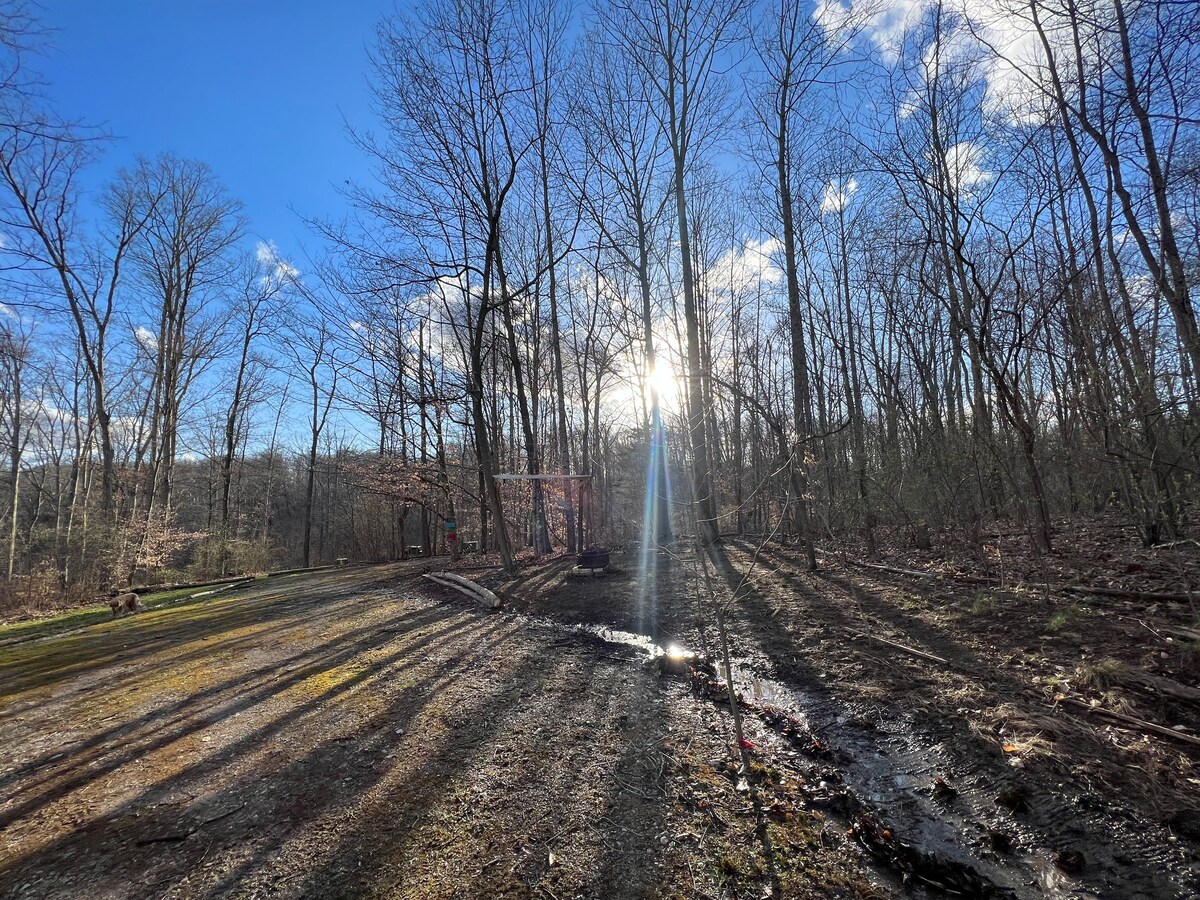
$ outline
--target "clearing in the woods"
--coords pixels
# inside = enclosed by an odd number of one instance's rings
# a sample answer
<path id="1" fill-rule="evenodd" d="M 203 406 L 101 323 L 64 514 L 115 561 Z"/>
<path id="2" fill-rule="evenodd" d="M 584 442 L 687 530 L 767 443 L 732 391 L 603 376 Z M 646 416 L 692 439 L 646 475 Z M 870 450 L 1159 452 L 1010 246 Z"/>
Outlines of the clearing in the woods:
<path id="1" fill-rule="evenodd" d="M 529 565 L 513 578 L 491 569 L 462 570 L 502 595 L 505 608 L 492 614 L 421 578 L 421 561 L 274 578 L 205 597 L 178 596 L 135 616 L 66 628 L 10 626 L 0 632 L 0 893 L 4 897 L 764 897 L 994 896 L 999 897 L 1192 897 L 1200 893 L 1200 793 L 1195 612 L 1185 603 L 1090 596 L 1048 604 L 1043 592 L 872 569 L 830 557 L 822 573 L 808 575 L 798 552 L 731 541 L 710 554 L 716 587 L 726 599 L 733 663 L 752 764 L 740 772 L 719 659 L 689 671 L 669 653 L 715 648 L 710 602 L 693 552 L 615 555 L 613 573 L 579 578 L 565 557 Z M 655 659 L 647 635 L 670 654 Z"/>

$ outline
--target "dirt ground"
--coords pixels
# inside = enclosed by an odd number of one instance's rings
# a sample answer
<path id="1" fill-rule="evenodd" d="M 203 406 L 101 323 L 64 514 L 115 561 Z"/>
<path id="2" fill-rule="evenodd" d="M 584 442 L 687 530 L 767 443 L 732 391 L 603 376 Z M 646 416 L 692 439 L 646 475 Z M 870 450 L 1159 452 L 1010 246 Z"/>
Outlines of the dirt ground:
<path id="1" fill-rule="evenodd" d="M 702 652 L 717 647 L 712 601 L 695 554 L 619 555 L 607 577 L 579 577 L 562 557 L 526 567 L 518 576 L 468 571 L 506 598 L 497 614 L 419 578 L 421 562 L 274 579 L 217 596 L 180 600 L 132 617 L 0 647 L 0 897 L 457 897 L 640 898 L 949 896 L 1192 897 L 1200 894 L 1197 746 L 1097 714 L 1109 709 L 1189 735 L 1199 725 L 1196 701 L 1163 693 L 1197 686 L 1198 664 L 1189 608 L 1170 603 L 1132 608 L 1116 598 L 1073 598 L 899 576 L 832 561 L 815 576 L 786 548 L 729 542 L 711 555 L 709 580 L 725 611 L 751 766 L 739 772 L 722 670 L 700 663 L 691 674 L 613 628 Z"/>
<path id="2" fill-rule="evenodd" d="M 752 805 L 727 774 L 728 716 L 691 698 L 686 682 L 661 676 L 634 651 L 508 614 L 485 614 L 457 595 L 431 591 L 409 565 L 299 577 L 225 597 L 189 601 L 68 634 L 0 647 L 0 738 L 6 748 L 0 772 L 0 897 L 648 897 L 759 896 L 761 882 Z M 776 827 L 792 858 L 783 877 L 792 896 L 874 897 L 873 877 L 822 839 L 823 821 L 789 812 Z"/>

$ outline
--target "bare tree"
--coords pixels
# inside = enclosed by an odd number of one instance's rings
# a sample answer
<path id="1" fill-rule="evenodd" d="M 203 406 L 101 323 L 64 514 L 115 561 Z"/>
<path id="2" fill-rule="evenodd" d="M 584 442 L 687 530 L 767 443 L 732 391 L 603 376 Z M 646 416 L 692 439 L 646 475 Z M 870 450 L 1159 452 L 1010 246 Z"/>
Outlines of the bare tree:
<path id="1" fill-rule="evenodd" d="M 126 195 L 144 225 L 133 247 L 133 254 L 146 294 L 146 312 L 158 319 L 153 332 L 141 325 L 138 334 L 152 358 L 150 425 L 151 464 L 145 493 L 146 509 L 171 507 L 172 477 L 177 452 L 181 413 L 194 380 L 215 360 L 224 318 L 212 315 L 208 307 L 218 299 L 235 266 L 230 251 L 243 232 L 240 203 L 230 198 L 206 165 L 165 155 L 153 162 L 144 161 L 123 178 L 117 193 Z"/>
<path id="2" fill-rule="evenodd" d="M 339 374 L 331 332 L 325 322 L 319 321 L 300 321 L 291 329 L 286 341 L 287 356 L 297 364 L 292 376 L 298 376 L 306 395 L 306 414 L 309 437 L 306 459 L 306 479 L 304 493 L 304 510 L 302 534 L 303 546 L 302 553 L 303 565 L 307 567 L 313 564 L 312 547 L 318 455 L 320 444 L 336 396 Z"/>
<path id="3" fill-rule="evenodd" d="M 712 543 L 718 536 L 717 506 L 712 477 L 706 414 L 704 407 L 705 380 L 702 359 L 697 273 L 694 266 L 687 183 L 696 155 L 703 152 L 720 115 L 723 98 L 721 79 L 726 55 L 731 51 L 745 6 L 744 2 L 652 0 L 631 4 L 616 0 L 605 15 L 605 26 L 617 41 L 623 42 L 648 83 L 653 85 L 655 113 L 669 148 L 685 322 L 688 377 L 688 414 L 698 528 L 705 543 Z"/>

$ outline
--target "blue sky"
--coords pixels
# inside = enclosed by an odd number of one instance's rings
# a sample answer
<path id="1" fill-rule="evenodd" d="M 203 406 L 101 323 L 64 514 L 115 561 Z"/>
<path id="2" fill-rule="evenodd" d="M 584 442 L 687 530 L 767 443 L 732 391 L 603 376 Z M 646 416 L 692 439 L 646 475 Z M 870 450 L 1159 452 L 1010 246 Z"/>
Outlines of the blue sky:
<path id="1" fill-rule="evenodd" d="M 390 0 L 156 0 L 45 0 L 41 18 L 53 30 L 53 50 L 37 63 L 58 109 L 63 115 L 103 126 L 117 137 L 88 179 L 96 185 L 138 156 L 169 152 L 206 162 L 234 195 L 245 203 L 252 236 L 275 241 L 284 255 L 300 256 L 301 246 L 317 243 L 299 216 L 341 216 L 346 206 L 336 187 L 367 176 L 370 164 L 348 139 L 342 120 L 370 126 L 367 55 L 377 21 L 394 8 Z"/>

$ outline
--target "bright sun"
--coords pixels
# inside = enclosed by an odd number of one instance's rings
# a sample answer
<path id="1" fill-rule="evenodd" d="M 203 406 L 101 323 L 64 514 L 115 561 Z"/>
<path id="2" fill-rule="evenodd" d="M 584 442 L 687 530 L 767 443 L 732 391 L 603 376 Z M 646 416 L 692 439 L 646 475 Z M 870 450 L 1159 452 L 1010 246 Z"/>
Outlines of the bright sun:
<path id="1" fill-rule="evenodd" d="M 679 383 L 671 366 L 667 361 L 658 360 L 647 381 L 647 401 L 652 388 L 657 393 L 662 406 L 673 406 L 679 389 Z"/>

